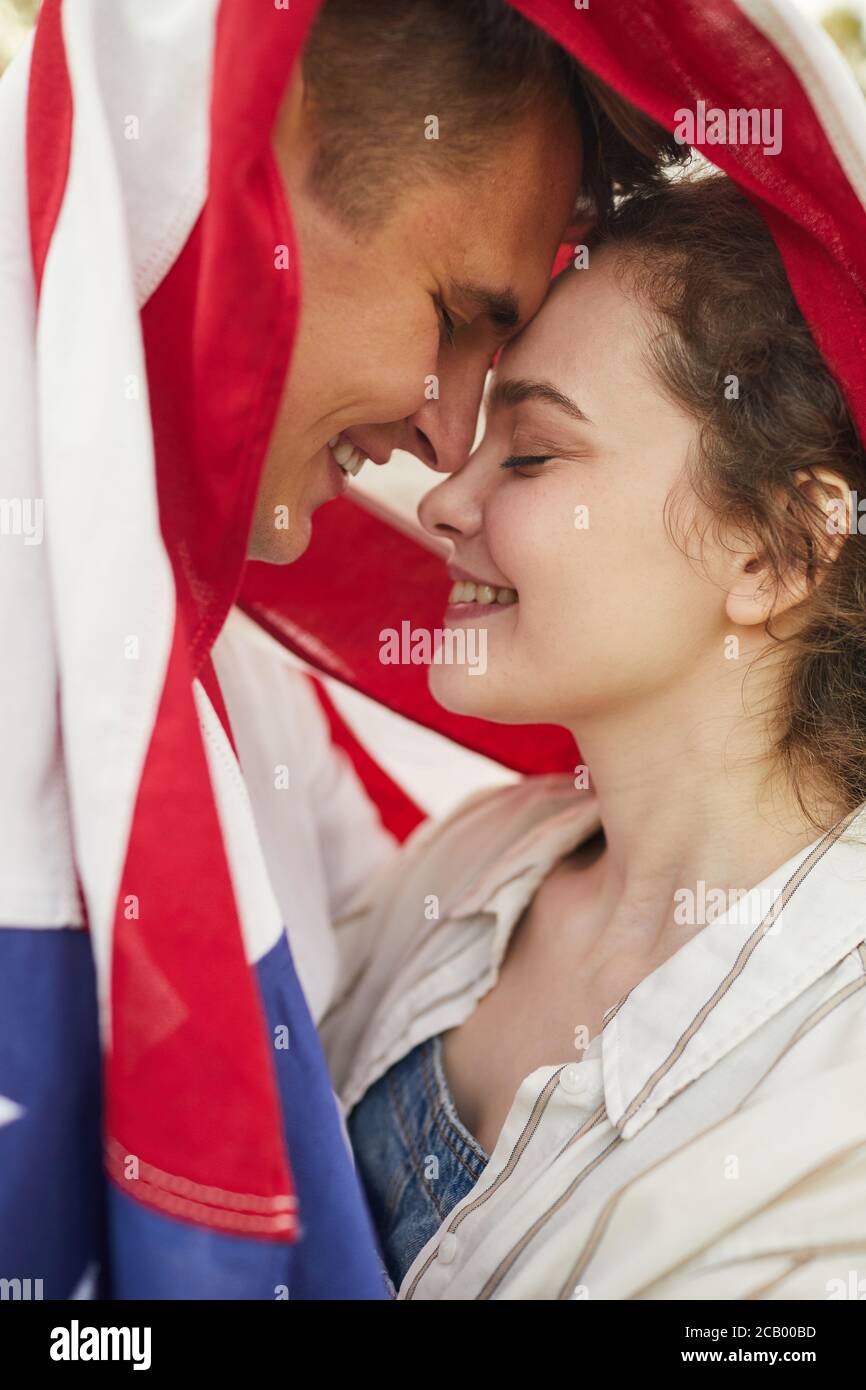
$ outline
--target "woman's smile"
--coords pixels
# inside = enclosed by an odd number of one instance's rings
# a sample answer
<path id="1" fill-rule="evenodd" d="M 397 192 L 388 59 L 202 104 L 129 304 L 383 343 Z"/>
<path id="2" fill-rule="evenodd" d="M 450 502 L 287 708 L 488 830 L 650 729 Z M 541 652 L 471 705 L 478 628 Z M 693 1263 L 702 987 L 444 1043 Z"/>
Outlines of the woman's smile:
<path id="1" fill-rule="evenodd" d="M 452 624 L 474 618 L 485 617 L 504 612 L 516 605 L 518 601 L 517 591 L 513 587 L 500 584 L 493 580 L 481 579 L 451 565 L 449 573 L 454 581 L 449 596 L 444 618 Z"/>

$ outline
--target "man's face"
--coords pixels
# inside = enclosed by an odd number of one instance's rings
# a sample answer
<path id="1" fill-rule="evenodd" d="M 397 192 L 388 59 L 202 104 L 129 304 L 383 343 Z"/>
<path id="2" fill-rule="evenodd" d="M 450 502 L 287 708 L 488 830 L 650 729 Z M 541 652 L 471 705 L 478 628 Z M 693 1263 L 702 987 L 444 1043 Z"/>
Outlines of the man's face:
<path id="1" fill-rule="evenodd" d="M 274 138 L 299 245 L 303 293 L 299 332 L 265 462 L 250 541 L 249 557 L 281 564 L 299 558 L 309 543 L 314 509 L 340 494 L 348 482 L 332 451 L 344 458 L 350 446 L 376 463 L 385 463 L 394 448 L 408 450 L 442 473 L 461 467 L 471 449 L 485 376 L 493 353 L 539 308 L 548 285 L 551 265 L 575 202 L 581 171 L 580 139 L 574 120 L 540 114 L 527 119 L 519 131 L 493 142 L 487 166 L 463 180 L 411 181 L 384 224 L 372 232 L 355 232 L 329 211 L 307 187 L 311 152 L 297 136 L 281 145 L 280 123 Z M 453 344 L 448 340 L 448 319 L 453 323 Z"/>

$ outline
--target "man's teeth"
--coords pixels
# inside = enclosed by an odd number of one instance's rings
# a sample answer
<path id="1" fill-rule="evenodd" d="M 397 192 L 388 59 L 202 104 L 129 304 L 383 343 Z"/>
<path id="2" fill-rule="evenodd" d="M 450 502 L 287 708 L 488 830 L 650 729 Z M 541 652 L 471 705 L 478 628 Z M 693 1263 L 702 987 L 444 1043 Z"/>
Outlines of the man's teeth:
<path id="1" fill-rule="evenodd" d="M 337 463 L 345 473 L 353 477 L 359 473 L 366 459 L 365 455 L 357 449 L 341 434 L 328 441 L 328 445 Z"/>
<path id="2" fill-rule="evenodd" d="M 515 589 L 506 587 L 496 588 L 486 584 L 478 584 L 467 581 L 458 581 L 453 584 L 449 597 L 449 604 L 466 604 L 474 602 L 487 605 L 497 603 L 501 605 L 509 605 L 518 602 L 518 596 Z"/>

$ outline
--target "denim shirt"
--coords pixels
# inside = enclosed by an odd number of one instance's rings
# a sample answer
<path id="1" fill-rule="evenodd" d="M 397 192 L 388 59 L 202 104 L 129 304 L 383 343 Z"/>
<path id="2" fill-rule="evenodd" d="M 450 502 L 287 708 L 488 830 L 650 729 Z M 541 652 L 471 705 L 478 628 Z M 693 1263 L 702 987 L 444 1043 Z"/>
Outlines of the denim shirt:
<path id="1" fill-rule="evenodd" d="M 458 1119 L 444 1074 L 439 1036 L 419 1044 L 372 1085 L 349 1117 L 348 1126 L 359 1173 L 367 1195 L 388 1272 L 397 1289 L 416 1256 L 453 1209 L 474 1186 L 489 1160 L 487 1155 Z"/>

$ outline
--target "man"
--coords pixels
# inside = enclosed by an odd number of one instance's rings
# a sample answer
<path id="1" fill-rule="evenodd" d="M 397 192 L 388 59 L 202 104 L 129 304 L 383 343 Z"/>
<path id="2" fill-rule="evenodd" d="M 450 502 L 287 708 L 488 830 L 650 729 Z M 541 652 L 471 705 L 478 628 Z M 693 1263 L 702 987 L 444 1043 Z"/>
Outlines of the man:
<path id="1" fill-rule="evenodd" d="M 335 491 L 334 458 L 350 471 L 365 458 L 384 464 L 394 449 L 407 450 L 444 473 L 461 465 L 473 441 L 484 376 L 496 350 L 534 314 L 547 288 L 553 257 L 577 208 L 583 170 L 583 124 L 588 140 L 588 188 L 597 201 L 610 197 L 608 162 L 619 152 L 623 182 L 654 160 L 668 137 L 639 118 L 634 129 L 648 154 L 629 147 L 597 105 L 591 121 L 585 83 L 561 49 L 502 0 L 425 0 L 412 4 L 329 0 L 319 15 L 282 102 L 274 143 L 298 238 L 304 297 L 299 335 L 262 478 L 249 556 L 276 562 L 296 559 L 308 542 L 311 511 Z M 280 505 L 289 508 L 289 528 L 274 527 Z M 617 100 L 592 83 L 610 110 Z M 600 150 L 594 125 L 607 132 Z"/>
<path id="2" fill-rule="evenodd" d="M 4 1038 L 0 1040 L 0 1274 L 43 1279 L 46 1297 L 383 1297 L 380 1267 L 285 930 L 301 904 L 290 872 L 276 889 L 279 841 L 264 846 L 253 810 L 263 789 L 244 785 L 210 653 L 237 591 L 246 554 L 285 563 L 303 553 L 315 508 L 335 494 L 362 454 L 382 463 L 398 444 L 442 470 L 459 466 L 471 439 L 484 373 L 495 348 L 537 308 L 579 187 L 581 89 L 557 46 L 497 0 L 328 1 L 317 20 L 314 0 L 263 8 L 256 0 L 149 0 L 146 11 L 111 0 L 45 0 L 36 41 L 4 77 L 0 106 L 4 148 L 2 245 L 3 417 L 8 429 L 2 567 L 2 642 L 14 680 L 3 690 L 0 904 Z M 97 1157 L 101 1127 L 107 1184 Z"/>
<path id="3" fill-rule="evenodd" d="M 582 155 L 575 73 L 556 46 L 503 4 L 463 6 L 430 0 L 408 6 L 331 0 L 320 12 L 280 106 L 273 142 L 295 227 L 304 285 L 301 323 L 264 466 L 251 529 L 250 558 L 288 563 L 307 549 L 314 509 L 342 491 L 365 458 L 383 465 L 395 447 L 412 452 L 436 470 L 459 468 L 471 448 L 485 374 L 495 350 L 534 312 L 548 284 L 550 265 L 577 202 Z M 279 649 L 233 614 L 213 654 L 274 884 L 284 885 L 283 906 L 298 969 L 316 1020 L 328 1004 L 335 949 L 330 925 L 357 886 L 381 863 L 389 845 L 354 777 L 332 756 L 323 715 L 302 678 L 292 675 Z M 293 767 L 292 796 L 278 796 L 265 770 L 279 764 Z M 327 875 L 317 874 L 301 824 L 322 827 L 318 860 L 330 864 Z M 323 879 L 315 908 L 305 888 L 303 913 L 291 904 L 300 882 Z"/>
<path id="4" fill-rule="evenodd" d="M 394 448 L 408 449 L 434 468 L 450 471 L 463 461 L 472 443 L 484 374 L 497 347 L 534 313 L 545 291 L 552 261 L 575 205 L 581 176 L 581 139 L 573 97 L 576 78 L 557 47 L 504 4 L 355 4 L 348 0 L 331 0 L 321 11 L 281 106 L 273 139 L 296 229 L 304 298 L 299 332 L 262 478 L 249 551 L 252 558 L 283 562 L 296 558 L 308 544 L 311 512 L 341 486 L 336 460 L 350 470 L 362 457 L 384 464 Z M 290 525 L 278 529 L 279 506 L 288 507 Z"/>

